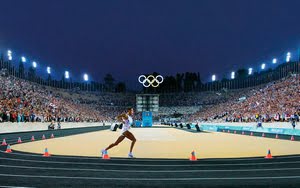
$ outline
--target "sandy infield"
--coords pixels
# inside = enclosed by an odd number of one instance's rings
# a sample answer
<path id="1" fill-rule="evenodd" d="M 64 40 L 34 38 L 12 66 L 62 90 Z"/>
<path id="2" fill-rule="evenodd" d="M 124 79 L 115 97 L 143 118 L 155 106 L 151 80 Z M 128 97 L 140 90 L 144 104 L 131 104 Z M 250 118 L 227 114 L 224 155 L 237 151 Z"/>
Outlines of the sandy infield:
<path id="1" fill-rule="evenodd" d="M 173 128 L 132 128 L 131 131 L 135 136 L 137 140 L 133 153 L 138 158 L 189 158 L 191 151 L 195 150 L 197 158 L 229 158 L 250 157 L 265 156 L 268 149 L 271 149 L 272 156 L 281 155 L 300 154 L 300 142 L 250 136 L 217 132 L 201 133 L 193 133 Z M 11 149 L 22 151 L 42 154 L 47 146 L 50 154 L 60 155 L 81 156 L 92 156 L 99 157 L 101 149 L 104 148 L 117 139 L 120 134 L 120 130 L 113 132 L 108 130 L 94 132 L 77 135 L 31 142 L 21 144 L 13 145 Z M 117 146 L 109 150 L 109 157 L 127 157 L 131 141 L 126 139 Z"/>

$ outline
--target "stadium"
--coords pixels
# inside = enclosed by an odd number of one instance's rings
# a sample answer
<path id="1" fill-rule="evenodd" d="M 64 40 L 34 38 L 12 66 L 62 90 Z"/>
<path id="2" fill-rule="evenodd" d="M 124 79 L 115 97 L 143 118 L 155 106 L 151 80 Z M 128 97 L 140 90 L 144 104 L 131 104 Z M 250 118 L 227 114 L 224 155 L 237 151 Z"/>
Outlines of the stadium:
<path id="1" fill-rule="evenodd" d="M 218 73 L 210 74 L 208 79 L 202 76 L 203 72 L 210 69 L 208 64 L 200 68 L 193 64 L 193 71 L 185 71 L 184 67 L 189 65 L 181 62 L 176 74 L 165 72 L 162 63 L 158 67 L 153 63 L 154 70 L 138 72 L 138 64 L 133 64 L 134 73 L 127 73 L 120 63 L 116 69 L 113 61 L 97 65 L 86 62 L 78 62 L 78 67 L 57 63 L 44 63 L 50 60 L 37 61 L 39 48 L 34 48 L 37 52 L 28 51 L 29 57 L 22 54 L 19 46 L 15 51 L 4 43 L 0 47 L 0 166 L 0 187 L 254 187 L 300 187 L 300 131 L 299 127 L 300 119 L 300 56 L 299 50 L 282 51 L 270 59 L 263 57 L 262 63 L 244 64 L 237 68 L 223 69 Z M 127 78 L 121 79 L 109 73 L 102 74 L 101 70 L 111 66 Z M 101 82 L 97 77 L 82 70 L 82 65 L 86 65 L 86 70 L 94 71 L 104 77 Z M 230 63 L 225 61 L 221 63 L 215 63 L 212 68 L 216 69 Z M 109 49 L 117 56 L 123 53 Z M 167 64 L 166 68 L 171 71 L 173 64 Z M 52 47 L 48 49 L 54 50 L 60 46 Z M 24 45 L 22 40 L 16 43 Z M 180 58 L 179 54 L 171 55 Z M 60 66 L 72 68 L 65 69 Z"/>

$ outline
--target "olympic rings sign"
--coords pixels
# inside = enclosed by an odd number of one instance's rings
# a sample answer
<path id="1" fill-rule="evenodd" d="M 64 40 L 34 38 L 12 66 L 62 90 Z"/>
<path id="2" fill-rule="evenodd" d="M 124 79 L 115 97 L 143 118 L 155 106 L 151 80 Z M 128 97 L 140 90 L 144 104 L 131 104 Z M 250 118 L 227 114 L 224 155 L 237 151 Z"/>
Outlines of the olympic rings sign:
<path id="1" fill-rule="evenodd" d="M 157 87 L 162 83 L 164 79 L 163 76 L 159 75 L 155 76 L 151 75 L 145 76 L 146 75 L 141 75 L 138 77 L 138 81 L 142 84 L 143 84 L 144 87 L 148 87 L 152 86 L 153 87 Z"/>

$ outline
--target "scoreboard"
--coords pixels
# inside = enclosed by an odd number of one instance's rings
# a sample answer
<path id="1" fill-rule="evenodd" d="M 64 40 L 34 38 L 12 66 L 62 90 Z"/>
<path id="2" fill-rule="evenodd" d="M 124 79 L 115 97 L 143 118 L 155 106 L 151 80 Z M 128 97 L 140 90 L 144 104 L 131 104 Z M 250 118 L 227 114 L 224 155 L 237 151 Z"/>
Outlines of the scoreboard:
<path id="1" fill-rule="evenodd" d="M 159 108 L 159 95 L 157 94 L 137 94 L 136 97 L 136 106 L 137 112 L 158 112 Z"/>

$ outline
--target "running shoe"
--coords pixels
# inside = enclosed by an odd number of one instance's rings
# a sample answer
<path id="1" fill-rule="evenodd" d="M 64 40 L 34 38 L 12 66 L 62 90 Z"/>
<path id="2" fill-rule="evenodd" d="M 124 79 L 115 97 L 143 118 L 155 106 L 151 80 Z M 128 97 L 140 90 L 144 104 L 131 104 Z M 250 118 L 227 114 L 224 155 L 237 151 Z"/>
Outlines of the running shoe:
<path id="1" fill-rule="evenodd" d="M 107 155 L 107 151 L 104 149 L 102 149 L 101 153 L 102 151 L 102 158 L 106 153 Z"/>
<path id="2" fill-rule="evenodd" d="M 134 158 L 133 154 L 131 153 L 129 153 L 128 156 L 128 158 Z"/>

